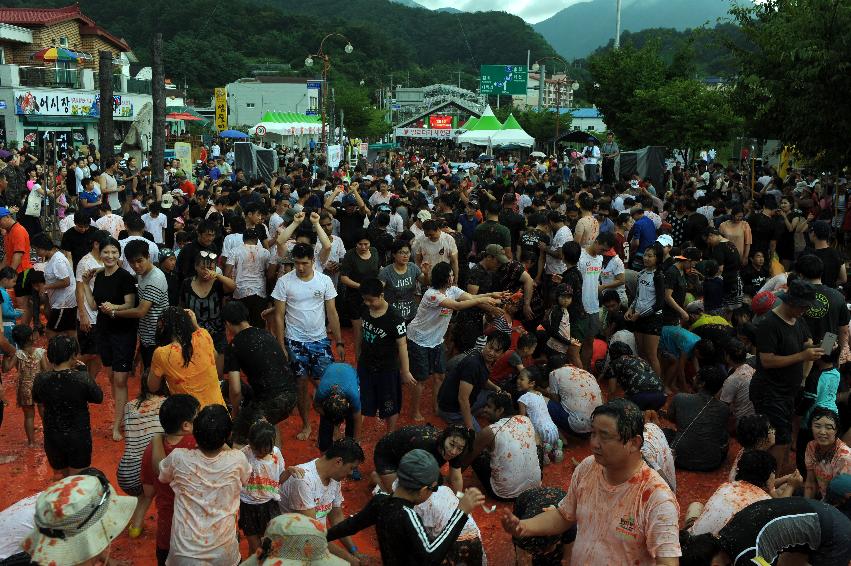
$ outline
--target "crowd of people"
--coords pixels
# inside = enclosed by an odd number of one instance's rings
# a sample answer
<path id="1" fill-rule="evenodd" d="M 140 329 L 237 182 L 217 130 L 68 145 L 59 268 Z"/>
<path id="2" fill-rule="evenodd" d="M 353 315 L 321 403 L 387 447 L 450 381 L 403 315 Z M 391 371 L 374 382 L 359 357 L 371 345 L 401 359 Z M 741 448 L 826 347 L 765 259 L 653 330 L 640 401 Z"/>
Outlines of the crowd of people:
<path id="1" fill-rule="evenodd" d="M 719 163 L 676 164 L 659 179 L 613 174 L 617 146 L 611 135 L 601 150 L 589 142 L 590 158 L 504 156 L 464 169 L 452 164 L 463 150 L 426 144 L 330 167 L 316 149 L 278 148 L 278 169 L 267 179 L 233 167 L 233 154 L 217 142 L 191 170 L 174 158 L 153 175 L 154 163 L 129 156 L 98 160 L 93 146 L 56 164 L 43 164 L 27 145 L 10 153 L 0 174 L 0 228 L 4 234 L 0 279 L 4 394 L 14 389 L 29 449 L 43 450 L 58 482 L 0 512 L 0 564 L 100 564 L 108 561 L 110 542 L 122 532 L 138 539 L 151 504 L 156 508 L 156 559 L 159 564 L 239 564 L 241 536 L 248 541 L 249 563 L 361 564 L 364 558 L 350 537 L 374 525 L 383 564 L 507 564 L 507 557 L 489 557 L 473 515 L 493 512 L 492 501 L 512 503 L 500 520 L 524 563 L 742 565 L 747 563 L 846 566 L 851 560 L 851 413 L 849 409 L 849 312 L 845 291 L 844 232 L 851 230 L 845 178 L 791 169 L 782 177 L 770 166 L 756 174 Z M 708 500 L 679 508 L 677 471 L 714 472 L 731 462 L 729 475 Z M 106 401 L 113 403 L 111 444 L 93 443 L 89 407 Z M 345 508 L 340 482 L 365 480 L 374 495 L 363 509 Z M 91 464 L 96 450 L 120 453 L 115 487 Z M 369 455 L 358 441 L 371 419 L 382 419 L 387 431 Z M 315 459 L 294 465 L 283 458 L 289 444 L 315 442 Z M 573 466 L 568 486 L 547 482 L 547 468 Z M 290 417 L 301 422 L 295 438 L 283 438 L 278 425 Z M 569 446 L 587 445 L 593 454 L 577 462 Z M 130 400 L 127 380 L 138 372 L 140 394 Z"/>

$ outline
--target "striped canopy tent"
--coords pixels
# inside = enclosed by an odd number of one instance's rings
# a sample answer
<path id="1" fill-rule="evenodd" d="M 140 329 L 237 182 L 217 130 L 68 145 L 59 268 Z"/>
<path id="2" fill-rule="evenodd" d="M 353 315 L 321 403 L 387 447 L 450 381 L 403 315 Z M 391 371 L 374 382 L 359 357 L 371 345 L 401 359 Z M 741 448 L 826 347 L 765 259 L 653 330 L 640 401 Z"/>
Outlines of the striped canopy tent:
<path id="1" fill-rule="evenodd" d="M 490 106 L 488 106 L 478 121 L 466 131 L 458 136 L 457 143 L 466 143 L 476 145 L 490 145 L 490 141 L 491 137 L 501 130 L 503 125 L 499 121 L 494 114 Z"/>
<path id="2" fill-rule="evenodd" d="M 518 146 L 531 147 L 535 141 L 533 137 L 524 131 L 512 114 L 510 114 L 503 125 L 501 130 L 491 137 L 491 143 L 494 147 L 501 146 Z"/>
<path id="3" fill-rule="evenodd" d="M 281 136 L 296 136 L 314 134 L 320 134 L 322 126 L 320 119 L 315 116 L 309 116 L 304 114 L 285 112 L 266 112 L 263 116 L 260 122 L 249 130 L 250 135 L 258 135 L 258 127 L 263 135 L 274 134 Z"/>

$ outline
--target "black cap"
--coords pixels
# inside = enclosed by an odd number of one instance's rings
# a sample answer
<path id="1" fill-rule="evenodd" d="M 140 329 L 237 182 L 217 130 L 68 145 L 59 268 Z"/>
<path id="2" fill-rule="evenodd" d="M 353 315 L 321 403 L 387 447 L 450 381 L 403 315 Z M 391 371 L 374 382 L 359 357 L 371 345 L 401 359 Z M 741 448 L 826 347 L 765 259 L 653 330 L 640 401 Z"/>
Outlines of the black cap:
<path id="1" fill-rule="evenodd" d="M 429 487 L 439 481 L 440 475 L 440 469 L 436 460 L 433 455 L 426 451 L 421 449 L 414 449 L 405 454 L 402 458 L 397 469 L 397 478 L 401 487 L 414 490 L 417 490 L 423 487 Z"/>

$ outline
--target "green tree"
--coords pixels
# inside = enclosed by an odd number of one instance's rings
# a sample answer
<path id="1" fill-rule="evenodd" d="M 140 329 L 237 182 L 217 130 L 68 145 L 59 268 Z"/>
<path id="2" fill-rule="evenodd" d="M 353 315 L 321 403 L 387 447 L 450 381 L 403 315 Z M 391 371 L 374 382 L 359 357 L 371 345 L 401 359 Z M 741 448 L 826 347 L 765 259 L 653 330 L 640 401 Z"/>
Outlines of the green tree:
<path id="1" fill-rule="evenodd" d="M 376 139 L 389 131 L 390 126 L 385 119 L 385 111 L 375 108 L 369 100 L 368 91 L 365 87 L 357 86 L 345 81 L 337 81 L 335 85 L 335 105 L 338 116 L 341 110 L 344 116 L 344 125 L 350 137 Z"/>
<path id="2" fill-rule="evenodd" d="M 660 56 L 657 42 L 651 42 L 639 49 L 627 44 L 617 50 L 613 49 L 595 54 L 589 59 L 588 64 L 594 82 L 589 95 L 604 115 L 607 127 L 617 133 L 627 146 L 638 146 L 642 137 L 640 129 L 635 129 L 634 121 L 630 119 L 630 115 L 635 109 L 634 105 L 635 93 L 640 90 L 652 89 L 665 81 L 667 68 Z"/>
<path id="3" fill-rule="evenodd" d="M 736 8 L 731 11 L 751 45 L 734 49 L 739 70 L 735 83 L 735 101 L 751 132 L 764 139 L 779 139 L 794 146 L 802 156 L 835 166 L 846 163 L 851 157 L 851 144 L 847 143 L 847 133 L 851 128 L 851 107 L 846 100 L 851 89 L 851 36 L 847 33 L 851 25 L 851 3 L 846 0 L 767 0 L 750 8 Z"/>
<path id="4" fill-rule="evenodd" d="M 556 120 L 555 111 L 517 110 L 510 106 L 506 106 L 494 110 L 494 113 L 501 122 L 505 121 L 508 115 L 512 113 L 522 128 L 538 142 L 543 143 L 551 142 L 555 138 Z M 572 120 L 572 116 L 565 111 L 560 117 L 559 126 L 559 133 L 563 134 L 569 131 Z"/>

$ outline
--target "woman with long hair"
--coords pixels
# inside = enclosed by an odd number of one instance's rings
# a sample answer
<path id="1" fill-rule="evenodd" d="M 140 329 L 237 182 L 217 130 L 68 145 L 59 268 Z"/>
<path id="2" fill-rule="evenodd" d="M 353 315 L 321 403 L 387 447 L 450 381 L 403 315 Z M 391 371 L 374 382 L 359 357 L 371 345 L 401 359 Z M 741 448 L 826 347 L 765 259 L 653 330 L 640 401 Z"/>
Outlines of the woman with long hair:
<path id="1" fill-rule="evenodd" d="M 225 405 L 218 379 L 215 356 L 216 352 L 211 335 L 207 330 L 200 327 L 192 310 L 171 306 L 164 311 L 158 322 L 156 339 L 158 346 L 154 352 L 147 385 L 152 392 L 158 390 L 164 378 L 172 394 L 184 393 L 192 395 L 199 401 L 201 408 L 214 404 Z"/>
<path id="2" fill-rule="evenodd" d="M 347 251 L 341 263 L 340 282 L 346 287 L 345 300 L 348 314 L 352 324 L 355 353 L 356 357 L 360 357 L 360 351 L 362 335 L 362 312 L 365 306 L 359 290 L 361 282 L 369 278 L 377 277 L 381 266 L 379 254 L 376 248 L 372 246 L 369 232 L 365 229 L 361 229 L 356 236 L 354 248 Z"/>
<path id="3" fill-rule="evenodd" d="M 657 353 L 662 327 L 662 311 L 664 299 L 664 279 L 660 264 L 663 253 L 662 245 L 657 242 L 645 250 L 643 258 L 644 268 L 639 274 L 636 298 L 625 315 L 625 319 L 635 323 L 635 336 L 640 356 L 648 362 L 656 374 L 662 376 L 661 368 Z"/>

